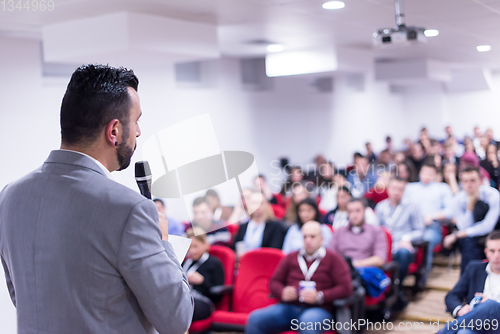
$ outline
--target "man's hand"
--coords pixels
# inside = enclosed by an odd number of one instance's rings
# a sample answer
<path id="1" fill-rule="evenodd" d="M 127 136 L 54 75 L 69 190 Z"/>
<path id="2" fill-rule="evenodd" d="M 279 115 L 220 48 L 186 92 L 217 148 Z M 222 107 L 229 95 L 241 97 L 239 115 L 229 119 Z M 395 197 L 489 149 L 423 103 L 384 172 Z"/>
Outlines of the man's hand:
<path id="1" fill-rule="evenodd" d="M 201 274 L 197 272 L 193 272 L 193 273 L 187 275 L 188 282 L 193 285 L 199 285 L 203 283 L 204 282 L 204 278 Z"/>
<path id="2" fill-rule="evenodd" d="M 473 212 L 475 205 L 476 204 L 478 200 L 479 194 L 474 194 L 472 195 L 468 195 L 468 201 L 467 210 Z"/>
<path id="3" fill-rule="evenodd" d="M 159 226 L 162 233 L 162 240 L 167 241 L 168 241 L 168 220 L 167 220 L 165 215 L 159 212 L 158 211 L 159 217 Z"/>
<path id="4" fill-rule="evenodd" d="M 431 225 L 434 220 L 434 217 L 430 215 L 426 216 L 423 219 L 426 226 L 427 226 Z"/>
<path id="5" fill-rule="evenodd" d="M 450 234 L 446 236 L 445 236 L 443 240 L 443 244 L 444 248 L 449 249 L 450 249 L 457 240 L 457 238 L 456 234 Z"/>
<path id="6" fill-rule="evenodd" d="M 282 294 L 281 298 L 283 300 L 281 301 L 289 302 L 297 300 L 298 297 L 296 288 L 291 286 L 287 286 L 283 289 Z"/>
<path id="7" fill-rule="evenodd" d="M 300 300 L 305 303 L 310 304 L 315 304 L 317 303 L 318 293 L 316 289 L 304 289 L 299 292 Z"/>
<path id="8" fill-rule="evenodd" d="M 471 306 L 468 304 L 464 305 L 457 313 L 457 317 L 459 317 L 464 315 L 468 313 L 472 310 Z"/>
<path id="9" fill-rule="evenodd" d="M 413 253 L 415 250 L 411 242 L 412 241 L 405 240 L 401 240 L 398 247 L 408 249 L 409 251 Z"/>
<path id="10" fill-rule="evenodd" d="M 477 292 L 479 293 L 475 293 L 475 296 L 479 296 L 478 295 L 482 297 L 481 301 L 479 302 L 482 303 L 489 299 L 485 294 L 481 293 Z"/>

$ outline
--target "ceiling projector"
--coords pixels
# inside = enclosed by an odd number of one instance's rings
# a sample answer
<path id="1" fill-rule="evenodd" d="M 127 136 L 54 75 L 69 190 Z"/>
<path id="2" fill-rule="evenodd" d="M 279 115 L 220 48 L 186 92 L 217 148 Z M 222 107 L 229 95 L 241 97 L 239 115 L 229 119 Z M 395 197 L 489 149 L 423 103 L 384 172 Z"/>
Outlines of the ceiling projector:
<path id="1" fill-rule="evenodd" d="M 380 47 L 390 47 L 405 46 L 414 44 L 427 42 L 427 38 L 424 33 L 425 28 L 417 27 L 407 27 L 404 22 L 405 15 L 403 11 L 403 0 L 395 0 L 395 12 L 397 28 L 386 28 L 380 29 L 373 34 L 373 44 Z"/>

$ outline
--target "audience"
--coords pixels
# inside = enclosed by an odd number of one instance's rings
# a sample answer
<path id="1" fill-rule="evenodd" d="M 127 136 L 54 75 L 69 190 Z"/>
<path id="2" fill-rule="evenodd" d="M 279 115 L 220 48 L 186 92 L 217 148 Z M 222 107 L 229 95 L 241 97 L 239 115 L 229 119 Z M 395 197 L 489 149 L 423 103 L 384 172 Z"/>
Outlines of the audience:
<path id="1" fill-rule="evenodd" d="M 422 217 L 417 207 L 412 204 L 402 202 L 403 195 L 405 190 L 406 182 L 399 178 L 395 177 L 390 180 L 388 188 L 388 198 L 376 205 L 375 209 L 380 225 L 386 228 L 391 232 L 392 238 L 392 248 L 393 260 L 399 264 L 400 270 L 400 287 L 402 287 L 402 283 L 407 274 L 409 265 L 415 260 L 415 251 L 412 242 L 421 241 L 425 227 Z"/>
<path id="2" fill-rule="evenodd" d="M 285 254 L 301 249 L 303 246 L 302 226 L 309 221 L 320 221 L 321 217 L 321 214 L 315 201 L 311 198 L 307 198 L 302 200 L 297 207 L 297 211 L 296 222 L 290 226 L 285 236 L 282 249 Z M 327 226 L 323 224 L 320 225 L 322 238 L 325 247 L 328 244 L 332 236 L 332 230 Z"/>
<path id="3" fill-rule="evenodd" d="M 442 239 L 442 232 L 441 223 L 452 218 L 453 214 L 451 206 L 452 200 L 452 193 L 449 186 L 444 183 L 439 183 L 435 182 L 437 172 L 436 168 L 433 164 L 428 163 L 423 164 L 419 174 L 420 182 L 411 183 L 406 186 L 403 198 L 404 202 L 416 205 L 423 217 L 426 228 L 423 235 L 423 239 L 429 242 L 429 248 L 427 260 L 427 268 L 430 272 L 432 266 L 433 252 L 434 247 L 440 244 Z"/>
<path id="4" fill-rule="evenodd" d="M 490 128 L 484 134 L 476 126 L 473 138 L 465 136 L 462 144 L 453 133 L 451 126 L 446 126 L 444 139 L 438 141 L 430 137 L 426 127 L 422 128 L 417 143 L 405 138 L 403 150 L 397 151 L 390 137 L 386 138 L 386 148 L 376 154 L 370 142 L 366 142 L 366 155 L 354 154 L 354 164 L 339 170 L 322 155 L 316 156 L 314 167 L 291 166 L 287 181 L 272 192 L 262 174 L 254 180 L 256 190 L 243 189 L 242 202 L 233 209 L 221 205 L 218 194 L 213 189 L 193 202 L 193 228 L 186 233 L 192 240 L 188 258 L 183 265 L 192 288 L 195 301 L 193 320 L 207 319 L 220 297 L 210 295 L 210 286 L 223 284 L 224 274 L 220 262 L 208 256 L 209 244 L 231 246 L 240 257 L 244 252 L 264 247 L 281 249 L 287 256 L 279 265 L 270 282 L 271 293 L 281 299 L 280 303 L 251 313 L 246 330 L 250 333 L 277 333 L 290 330 L 291 319 L 308 322 L 319 322 L 333 318 L 332 300 L 346 297 L 352 293 L 351 274 L 346 263 L 339 255 L 349 258 L 366 283 L 366 271 L 380 269 L 386 262 L 389 245 L 400 272 L 400 291 L 409 266 L 415 259 L 414 242 L 429 241 L 429 250 L 425 259 L 427 274 L 432 269 L 433 249 L 443 241 L 443 247 L 450 248 L 456 243 L 461 252 L 461 279 L 446 298 L 447 309 L 460 321 L 495 319 L 500 320 L 500 231 L 493 230 L 500 227 L 500 166 L 498 147 Z M 170 234 L 183 235 L 183 225 L 168 217 Z M 233 239 L 225 225 L 228 219 L 240 223 Z M 456 225 L 457 231 L 443 237 L 441 224 Z M 451 323 L 439 332 L 444 333 L 472 333 L 453 329 Z M 483 298 L 474 308 L 469 304 L 476 294 Z M 163 201 L 155 199 L 159 212 L 165 213 Z M 392 235 L 392 246 L 388 244 L 384 229 Z M 395 308 L 405 307 L 400 302 Z M 276 216 L 285 218 L 278 222 Z M 367 206 L 367 199 L 374 210 Z M 489 263 L 481 262 L 486 257 Z M 398 301 L 404 301 L 401 294 Z"/>
<path id="5" fill-rule="evenodd" d="M 468 263 L 473 260 L 480 260 L 484 259 L 484 244 L 481 244 L 480 237 L 485 236 L 493 231 L 498 221 L 500 213 L 500 193 L 494 188 L 487 186 L 481 184 L 480 173 L 478 167 L 466 167 L 460 174 L 460 180 L 463 190 L 456 195 L 453 200 L 453 213 L 458 231 L 446 236 L 444 240 L 444 246 L 449 248 L 458 240 L 462 256 L 461 263 L 461 274 L 463 275 Z"/>
<path id="6" fill-rule="evenodd" d="M 447 295 L 445 299 L 447 310 L 457 319 L 447 325 L 444 329 L 440 330 L 441 334 L 456 333 L 473 333 L 482 332 L 483 328 L 479 327 L 484 325 L 487 319 L 490 320 L 497 319 L 496 331 L 499 329 L 500 307 L 500 231 L 493 231 L 486 239 L 486 246 L 484 251 L 488 262 L 474 260 L 469 263 L 464 274 L 460 278 L 459 282 L 455 286 Z M 471 302 L 476 295 L 481 300 L 476 306 L 471 305 Z M 459 325 L 465 323 L 467 329 L 463 326 Z"/>
<path id="7" fill-rule="evenodd" d="M 189 283 L 192 288 L 192 294 L 194 301 L 194 308 L 193 321 L 203 320 L 209 317 L 214 310 L 214 304 L 221 300 L 221 296 L 212 294 L 209 290 L 214 286 L 224 285 L 224 272 L 222 264 L 218 258 L 210 256 L 208 252 L 209 246 L 206 234 L 204 230 L 198 227 L 193 227 L 186 231 L 187 237 L 191 239 L 191 244 L 188 251 L 188 255 L 182 266 L 186 274 Z"/>
<path id="8" fill-rule="evenodd" d="M 199 197 L 194 200 L 193 205 L 193 218 L 192 225 L 202 228 L 205 231 L 207 231 L 207 242 L 211 245 L 218 245 L 231 246 L 232 238 L 230 233 L 223 222 L 213 220 L 213 213 L 205 197 Z"/>
<path id="9" fill-rule="evenodd" d="M 252 312 L 249 316 L 245 333 L 250 334 L 271 334 L 289 331 L 294 320 L 300 323 L 314 323 L 326 320 L 330 321 L 333 317 L 333 300 L 346 298 L 352 294 L 352 286 L 351 275 L 348 265 L 339 255 L 325 249 L 321 231 L 321 224 L 311 220 L 302 226 L 303 244 L 302 248 L 287 255 L 279 264 L 269 283 L 270 293 L 280 299 L 279 303 Z M 307 330 L 308 333 L 317 334 L 324 332 L 319 328 L 315 330 Z M 304 330 L 299 330 L 299 333 L 307 333 Z"/>
<path id="10" fill-rule="evenodd" d="M 250 215 L 250 221 L 240 225 L 237 233 L 234 239 L 234 246 L 237 252 L 238 256 L 242 256 L 245 252 L 263 247 L 282 249 L 284 239 L 286 232 L 286 227 L 280 222 L 275 221 L 273 215 L 266 198 L 259 192 L 252 192 L 247 199 L 247 204 Z"/>

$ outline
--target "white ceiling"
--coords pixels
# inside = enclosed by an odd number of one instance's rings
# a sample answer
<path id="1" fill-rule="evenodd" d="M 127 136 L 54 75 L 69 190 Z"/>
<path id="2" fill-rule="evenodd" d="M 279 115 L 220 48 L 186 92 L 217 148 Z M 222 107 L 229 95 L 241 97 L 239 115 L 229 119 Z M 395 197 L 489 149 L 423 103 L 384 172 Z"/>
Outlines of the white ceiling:
<path id="1" fill-rule="evenodd" d="M 127 11 L 158 15 L 218 25 L 220 51 L 225 55 L 247 56 L 265 53 L 265 46 L 250 42 L 263 40 L 282 44 L 289 50 L 322 45 L 334 45 L 338 47 L 351 47 L 372 50 L 376 58 L 426 57 L 445 61 L 457 65 L 479 65 L 500 69 L 500 0 L 406 0 L 406 24 L 439 30 L 439 36 L 429 39 L 428 44 L 405 48 L 386 50 L 375 49 L 372 45 L 372 33 L 380 28 L 395 26 L 393 0 L 344 0 L 346 7 L 340 10 L 326 10 L 321 7 L 323 0 L 129 0 L 54 0 L 56 6 L 52 12 L 3 11 L 0 7 L 0 34 L 40 38 L 40 29 L 44 25 L 116 12 Z M 477 53 L 475 46 L 489 43 L 492 47 L 491 52 Z"/>

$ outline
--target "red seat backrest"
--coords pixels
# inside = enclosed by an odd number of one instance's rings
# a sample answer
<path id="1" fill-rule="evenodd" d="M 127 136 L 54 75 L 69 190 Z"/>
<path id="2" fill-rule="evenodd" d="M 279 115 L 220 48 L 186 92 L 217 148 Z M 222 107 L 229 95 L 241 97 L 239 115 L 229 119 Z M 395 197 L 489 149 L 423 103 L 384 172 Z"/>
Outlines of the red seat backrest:
<path id="1" fill-rule="evenodd" d="M 225 274 L 224 283 L 225 285 L 229 285 L 233 284 L 234 280 L 235 255 L 232 249 L 225 246 L 215 245 L 211 245 L 208 251 L 210 255 L 218 258 L 222 263 L 224 270 L 224 276 Z M 216 309 L 225 311 L 229 311 L 230 301 L 230 295 L 226 294 L 218 304 L 216 305 Z"/>
<path id="2" fill-rule="evenodd" d="M 275 216 L 278 220 L 280 220 L 284 217 L 286 212 L 284 208 L 282 206 L 275 204 L 271 204 L 271 207 Z"/>
<path id="3" fill-rule="evenodd" d="M 239 229 L 239 224 L 237 222 L 233 223 L 226 222 L 225 225 L 227 229 L 231 234 L 232 235 L 232 239 L 234 239 L 234 237 L 237 233 Z"/>
<path id="4" fill-rule="evenodd" d="M 392 235 L 390 231 L 386 228 L 384 227 L 380 227 L 384 230 L 386 237 L 388 246 L 387 263 L 391 262 L 392 260 Z"/>
<path id="5" fill-rule="evenodd" d="M 285 256 L 281 250 L 270 248 L 261 248 L 248 252 L 240 258 L 238 275 L 236 275 L 233 296 L 233 312 L 242 313 L 248 313 L 256 309 L 268 306 L 277 302 L 275 298 L 270 298 L 269 283 L 270 279 L 277 267 L 279 263 Z"/>

